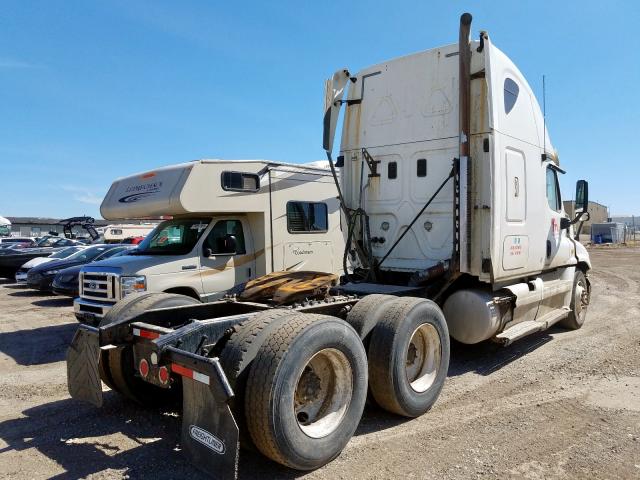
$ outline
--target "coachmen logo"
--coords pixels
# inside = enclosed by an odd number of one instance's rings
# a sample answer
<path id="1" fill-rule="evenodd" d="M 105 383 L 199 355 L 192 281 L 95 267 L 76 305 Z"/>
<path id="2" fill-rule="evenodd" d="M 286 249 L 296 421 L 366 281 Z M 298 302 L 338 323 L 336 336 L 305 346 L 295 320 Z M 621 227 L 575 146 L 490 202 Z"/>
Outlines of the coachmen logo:
<path id="1" fill-rule="evenodd" d="M 163 183 L 161 180 L 156 182 L 151 182 L 143 184 L 128 186 L 125 191 L 125 193 L 129 194 L 119 198 L 118 202 L 123 203 L 131 203 L 136 202 L 144 198 L 155 194 L 159 192 L 162 187 Z"/>
<path id="2" fill-rule="evenodd" d="M 208 448 L 219 454 L 224 454 L 225 450 L 224 443 L 213 434 L 195 425 L 191 425 L 189 428 L 189 432 L 191 437 Z"/>

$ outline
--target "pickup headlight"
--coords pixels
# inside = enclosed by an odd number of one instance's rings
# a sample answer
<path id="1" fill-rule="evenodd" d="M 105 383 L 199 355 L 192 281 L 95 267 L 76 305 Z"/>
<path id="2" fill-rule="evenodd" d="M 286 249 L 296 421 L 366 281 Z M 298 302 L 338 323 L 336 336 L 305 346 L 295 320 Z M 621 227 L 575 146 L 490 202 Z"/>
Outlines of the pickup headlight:
<path id="1" fill-rule="evenodd" d="M 142 292 L 146 291 L 146 276 L 124 276 L 120 278 L 121 299 L 129 294 L 138 292 Z"/>

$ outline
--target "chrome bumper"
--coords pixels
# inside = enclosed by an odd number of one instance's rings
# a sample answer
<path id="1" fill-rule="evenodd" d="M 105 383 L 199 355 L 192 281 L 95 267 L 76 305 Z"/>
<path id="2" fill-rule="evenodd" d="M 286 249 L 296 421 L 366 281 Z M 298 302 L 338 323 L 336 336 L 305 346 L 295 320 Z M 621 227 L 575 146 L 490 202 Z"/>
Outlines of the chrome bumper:
<path id="1" fill-rule="evenodd" d="M 106 314 L 115 304 L 115 302 L 105 302 L 83 299 L 82 297 L 74 298 L 74 312 L 77 319 L 81 321 L 85 320 L 88 323 L 92 324 L 103 318 Z"/>
<path id="2" fill-rule="evenodd" d="M 15 276 L 15 281 L 18 283 L 26 283 L 27 279 L 27 273 L 25 272 L 17 272 Z"/>

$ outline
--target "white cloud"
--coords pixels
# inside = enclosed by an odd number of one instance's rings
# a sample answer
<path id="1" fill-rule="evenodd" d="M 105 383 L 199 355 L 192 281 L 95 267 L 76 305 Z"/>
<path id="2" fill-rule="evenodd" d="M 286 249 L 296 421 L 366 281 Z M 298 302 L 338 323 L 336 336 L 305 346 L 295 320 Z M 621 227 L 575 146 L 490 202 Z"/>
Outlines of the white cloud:
<path id="1" fill-rule="evenodd" d="M 39 65 L 30 63 L 22 61 L 5 58 L 0 58 L 0 68 L 9 69 L 24 69 L 43 68 Z"/>
<path id="2" fill-rule="evenodd" d="M 91 205 L 100 205 L 103 199 L 103 195 L 97 193 L 83 187 L 73 186 L 66 185 L 68 186 L 62 186 L 62 189 L 73 194 L 73 199 L 79 202 Z"/>

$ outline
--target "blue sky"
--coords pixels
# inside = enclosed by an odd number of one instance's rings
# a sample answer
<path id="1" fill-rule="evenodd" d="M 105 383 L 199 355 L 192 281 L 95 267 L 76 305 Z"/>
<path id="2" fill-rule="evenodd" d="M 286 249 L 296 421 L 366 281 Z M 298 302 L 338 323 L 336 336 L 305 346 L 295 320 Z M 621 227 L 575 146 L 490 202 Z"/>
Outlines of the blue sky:
<path id="1" fill-rule="evenodd" d="M 282 2 L 144 1 L 130 0 L 97 2 L 0 0 L 0 176 L 2 180 L 0 215 L 60 217 L 83 214 L 98 215 L 98 204 L 114 178 L 156 167 L 198 158 L 264 158 L 298 163 L 325 158 L 321 145 L 323 79 L 344 65 L 353 71 L 393 57 L 457 41 L 458 16 L 466 10 L 474 14 L 473 37 L 482 29 L 488 30 L 493 42 L 515 61 L 541 99 L 542 73 L 547 77 L 547 125 L 563 166 L 568 172 L 562 180 L 564 197 L 571 198 L 576 178 L 589 179 L 591 199 L 610 206 L 612 214 L 640 214 L 639 166 L 640 108 L 640 1 L 527 2 L 507 1 Z"/>

